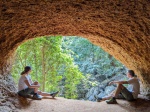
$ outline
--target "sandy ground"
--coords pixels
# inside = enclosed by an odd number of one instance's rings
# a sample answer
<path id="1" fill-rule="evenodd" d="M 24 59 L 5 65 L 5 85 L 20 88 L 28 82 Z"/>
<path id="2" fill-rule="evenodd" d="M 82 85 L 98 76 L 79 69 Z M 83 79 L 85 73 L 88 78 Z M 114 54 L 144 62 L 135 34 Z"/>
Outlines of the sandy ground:
<path id="1" fill-rule="evenodd" d="M 24 105 L 20 111 L 21 112 L 150 112 L 150 101 L 145 100 L 143 99 L 139 99 L 136 101 L 130 102 L 123 100 L 117 100 L 118 104 L 114 104 L 108 105 L 105 101 L 101 102 L 82 101 L 78 100 L 68 99 L 57 97 L 54 99 L 49 98 L 47 97 L 48 98 L 44 98 L 41 100 L 36 100 L 26 99 L 26 101 L 23 101 L 28 105 Z"/>

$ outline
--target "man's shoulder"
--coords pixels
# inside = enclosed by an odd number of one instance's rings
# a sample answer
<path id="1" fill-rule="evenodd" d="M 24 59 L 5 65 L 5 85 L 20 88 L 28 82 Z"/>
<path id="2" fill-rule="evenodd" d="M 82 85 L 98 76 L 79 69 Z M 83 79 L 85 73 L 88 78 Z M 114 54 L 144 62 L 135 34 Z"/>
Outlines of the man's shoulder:
<path id="1" fill-rule="evenodd" d="M 139 82 L 139 78 L 137 77 L 133 77 L 133 80 L 138 80 Z"/>
<path id="2" fill-rule="evenodd" d="M 139 78 L 135 77 L 131 78 L 129 78 L 127 82 L 137 82 L 138 81 L 139 83 Z"/>

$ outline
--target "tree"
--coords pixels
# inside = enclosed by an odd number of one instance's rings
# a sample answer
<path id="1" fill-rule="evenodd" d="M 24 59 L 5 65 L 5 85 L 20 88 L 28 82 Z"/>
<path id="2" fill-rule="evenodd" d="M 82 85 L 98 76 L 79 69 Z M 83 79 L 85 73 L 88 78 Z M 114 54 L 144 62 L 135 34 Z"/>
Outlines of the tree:
<path id="1" fill-rule="evenodd" d="M 65 79 L 65 89 L 66 91 L 64 96 L 68 98 L 73 98 L 77 97 L 76 89 L 76 85 L 78 84 L 80 79 L 82 78 L 82 74 L 78 69 L 78 68 L 74 63 L 74 61 L 72 57 L 64 52 L 63 51 L 61 47 L 62 41 L 62 37 L 60 36 L 56 36 L 58 37 L 47 37 L 37 38 L 33 40 L 31 40 L 23 44 L 19 47 L 18 48 L 16 54 L 16 60 L 13 66 L 12 72 L 13 76 L 17 79 L 16 81 L 18 81 L 18 78 L 19 78 L 17 74 L 21 74 L 20 73 L 26 65 L 29 65 L 36 68 L 33 68 L 32 73 L 31 75 L 33 80 L 37 80 L 39 81 L 41 85 L 40 89 L 43 91 L 55 91 L 60 89 L 62 85 L 60 85 L 62 79 Z M 72 77 L 74 80 L 71 81 Z"/>

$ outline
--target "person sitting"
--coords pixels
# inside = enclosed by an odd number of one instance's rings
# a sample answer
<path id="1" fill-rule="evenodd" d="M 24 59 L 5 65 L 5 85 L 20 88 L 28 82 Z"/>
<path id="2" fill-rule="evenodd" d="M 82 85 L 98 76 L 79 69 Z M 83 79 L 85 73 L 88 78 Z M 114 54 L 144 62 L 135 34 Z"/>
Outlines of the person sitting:
<path id="1" fill-rule="evenodd" d="M 32 98 L 37 100 L 41 100 L 43 98 L 40 96 L 52 96 L 54 98 L 58 93 L 58 91 L 53 93 L 48 93 L 40 91 L 37 89 L 41 86 L 40 85 L 37 81 L 33 82 L 30 75 L 29 75 L 31 71 L 31 67 L 30 66 L 26 66 L 24 69 L 24 70 L 21 74 L 21 76 L 19 80 L 18 87 L 18 95 L 23 97 L 27 97 L 26 98 L 30 95 L 34 95 L 33 96 Z"/>
<path id="2" fill-rule="evenodd" d="M 129 101 L 131 101 L 137 99 L 138 95 L 140 91 L 140 85 L 139 80 L 136 76 L 133 70 L 128 70 L 127 75 L 128 78 L 130 78 L 126 81 L 112 81 L 108 84 L 110 85 L 113 84 L 117 84 L 117 86 L 116 90 L 112 92 L 109 96 L 101 98 L 98 98 L 97 100 L 98 102 L 106 100 L 106 103 L 109 104 L 113 104 L 117 103 L 116 99 L 125 99 Z M 125 86 L 122 85 L 124 84 L 128 84 L 128 85 L 127 89 Z"/>

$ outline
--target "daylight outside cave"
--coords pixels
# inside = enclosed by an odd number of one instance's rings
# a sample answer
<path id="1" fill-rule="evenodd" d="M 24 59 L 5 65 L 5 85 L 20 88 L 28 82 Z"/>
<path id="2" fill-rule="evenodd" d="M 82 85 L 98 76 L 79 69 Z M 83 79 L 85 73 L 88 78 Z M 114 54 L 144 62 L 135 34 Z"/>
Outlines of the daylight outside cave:
<path id="1" fill-rule="evenodd" d="M 108 83 L 113 80 L 119 80 L 126 79 L 125 73 L 127 68 L 109 54 L 105 52 L 102 48 L 93 44 L 88 40 L 80 37 L 72 36 L 73 37 L 65 36 L 51 36 L 47 37 L 42 37 L 30 40 L 20 45 L 16 51 L 15 56 L 15 60 L 11 72 L 17 86 L 20 75 L 26 65 L 31 66 L 32 68 L 31 76 L 33 81 L 38 81 L 40 84 L 40 90 L 48 92 L 59 91 L 58 96 L 67 98 L 74 99 L 96 101 L 96 98 L 105 96 L 115 89 L 115 85 L 108 86 Z"/>

